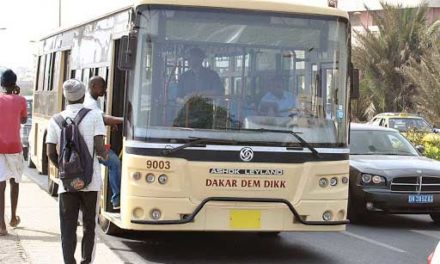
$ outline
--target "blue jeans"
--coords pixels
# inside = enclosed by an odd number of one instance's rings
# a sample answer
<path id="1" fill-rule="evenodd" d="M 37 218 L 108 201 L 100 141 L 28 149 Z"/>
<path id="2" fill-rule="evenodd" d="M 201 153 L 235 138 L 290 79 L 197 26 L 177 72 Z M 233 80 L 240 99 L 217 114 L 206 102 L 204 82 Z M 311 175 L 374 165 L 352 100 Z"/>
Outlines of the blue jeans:
<path id="1" fill-rule="evenodd" d="M 114 151 L 110 149 L 109 151 L 109 155 L 108 160 L 104 161 L 100 161 L 100 163 L 108 167 L 109 173 L 109 180 L 112 191 L 112 194 L 111 201 L 113 205 L 120 205 L 120 201 L 121 169 L 121 162 L 119 158 Z"/>

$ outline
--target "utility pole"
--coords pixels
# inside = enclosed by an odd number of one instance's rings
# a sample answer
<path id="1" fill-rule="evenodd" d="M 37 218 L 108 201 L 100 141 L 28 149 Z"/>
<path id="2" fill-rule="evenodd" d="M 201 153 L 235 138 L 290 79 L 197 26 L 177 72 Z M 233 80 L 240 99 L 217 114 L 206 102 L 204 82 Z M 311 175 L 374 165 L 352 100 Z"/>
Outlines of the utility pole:
<path id="1" fill-rule="evenodd" d="M 58 0 L 58 27 L 61 27 L 61 9 L 62 11 L 61 6 L 61 1 L 63 0 Z"/>

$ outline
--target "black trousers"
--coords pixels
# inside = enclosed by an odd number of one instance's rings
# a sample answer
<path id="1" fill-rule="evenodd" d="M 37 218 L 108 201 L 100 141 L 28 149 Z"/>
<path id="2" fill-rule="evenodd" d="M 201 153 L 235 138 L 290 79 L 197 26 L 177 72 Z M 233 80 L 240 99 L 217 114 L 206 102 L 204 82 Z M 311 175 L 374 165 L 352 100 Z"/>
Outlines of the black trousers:
<path id="1" fill-rule="evenodd" d="M 78 214 L 80 209 L 82 210 L 83 230 L 83 237 L 81 245 L 81 254 L 82 258 L 81 263 L 91 263 L 95 244 L 95 236 L 96 214 L 98 192 L 94 191 L 85 192 L 79 191 L 81 192 L 67 192 L 59 194 L 59 204 L 60 222 L 61 236 L 63 256 L 65 264 L 76 264 L 76 261 L 74 257 L 77 241 L 76 230 L 77 232 Z"/>

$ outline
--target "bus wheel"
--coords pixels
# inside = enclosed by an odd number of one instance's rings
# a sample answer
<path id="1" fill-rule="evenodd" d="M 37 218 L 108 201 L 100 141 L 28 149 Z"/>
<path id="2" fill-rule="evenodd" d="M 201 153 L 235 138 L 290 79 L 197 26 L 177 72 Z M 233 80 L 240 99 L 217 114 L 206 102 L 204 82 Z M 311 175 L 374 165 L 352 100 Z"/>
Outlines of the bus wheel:
<path id="1" fill-rule="evenodd" d="M 117 235 L 121 233 L 122 231 L 122 229 L 121 229 L 101 214 L 99 214 L 99 224 L 103 232 L 108 235 Z"/>
<path id="2" fill-rule="evenodd" d="M 52 197 L 56 197 L 58 194 L 58 184 L 54 181 L 51 178 L 49 164 L 49 162 L 47 166 L 48 176 L 48 192 Z"/>
<path id="3" fill-rule="evenodd" d="M 28 168 L 34 168 L 36 167 L 31 158 L 30 152 L 31 153 L 28 149 L 28 153 L 27 157 L 28 155 L 26 162 L 27 160 L 27 164 Z"/>
<path id="4" fill-rule="evenodd" d="M 28 147 L 24 147 L 22 148 L 23 156 L 24 160 L 25 160 L 27 161 L 29 157 L 28 158 L 29 150 L 28 152 L 29 148 Z"/>
<path id="5" fill-rule="evenodd" d="M 351 221 L 350 222 L 355 224 L 357 223 L 361 223 L 366 217 L 368 212 L 365 208 L 365 203 L 360 201 L 356 201 L 355 198 L 350 198 L 354 196 L 349 195 L 348 208 L 347 218 Z"/>
<path id="6" fill-rule="evenodd" d="M 56 197 L 58 194 L 58 184 L 56 183 L 52 180 L 51 180 L 49 176 L 48 177 L 48 192 L 51 196 Z"/>

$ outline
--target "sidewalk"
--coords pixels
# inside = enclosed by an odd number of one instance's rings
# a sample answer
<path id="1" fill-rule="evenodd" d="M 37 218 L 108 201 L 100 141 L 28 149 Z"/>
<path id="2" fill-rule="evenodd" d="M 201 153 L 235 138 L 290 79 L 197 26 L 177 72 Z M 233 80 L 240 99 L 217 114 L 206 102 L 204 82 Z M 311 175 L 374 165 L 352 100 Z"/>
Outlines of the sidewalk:
<path id="1" fill-rule="evenodd" d="M 62 258 L 57 200 L 52 197 L 43 190 L 26 175 L 31 171 L 25 170 L 22 183 L 20 185 L 20 192 L 17 213 L 21 219 L 21 223 L 17 228 L 13 229 L 8 226 L 9 235 L 0 238 L 0 263 L 22 264 L 23 263 L 42 264 L 63 263 Z M 99 264 L 103 263 L 124 263 L 111 250 L 107 245 L 103 243 L 98 234 L 95 252 L 95 263 Z M 77 239 L 78 243 L 75 256 L 78 263 L 80 262 L 82 231 L 82 227 L 78 226 Z M 9 188 L 7 187 L 5 195 L 6 203 L 5 213 L 6 215 L 6 222 L 9 223 L 10 215 L 10 209 Z"/>

